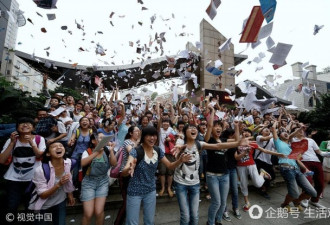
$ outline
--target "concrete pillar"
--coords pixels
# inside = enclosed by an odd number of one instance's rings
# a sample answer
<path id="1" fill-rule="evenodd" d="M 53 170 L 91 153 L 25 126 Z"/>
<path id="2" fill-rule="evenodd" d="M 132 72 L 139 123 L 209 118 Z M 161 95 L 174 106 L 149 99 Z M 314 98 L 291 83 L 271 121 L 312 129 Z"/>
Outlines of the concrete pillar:
<path id="1" fill-rule="evenodd" d="M 315 65 L 310 65 L 305 68 L 310 71 L 308 77 L 311 79 L 317 80 L 316 67 Z"/>
<path id="2" fill-rule="evenodd" d="M 294 77 L 298 77 L 301 78 L 302 70 L 302 64 L 301 62 L 297 62 L 291 65 L 292 69 L 292 73 Z"/>

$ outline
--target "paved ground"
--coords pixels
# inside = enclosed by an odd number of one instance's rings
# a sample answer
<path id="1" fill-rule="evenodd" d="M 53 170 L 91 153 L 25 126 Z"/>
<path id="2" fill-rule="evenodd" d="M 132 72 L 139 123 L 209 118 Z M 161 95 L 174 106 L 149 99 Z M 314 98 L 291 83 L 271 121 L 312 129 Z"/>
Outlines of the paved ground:
<path id="1" fill-rule="evenodd" d="M 305 212 L 299 213 L 282 213 L 279 207 L 283 200 L 287 192 L 284 183 L 278 187 L 272 187 L 269 193 L 272 199 L 268 200 L 259 195 L 253 188 L 249 194 L 249 198 L 252 205 L 259 205 L 263 211 L 260 219 L 252 219 L 248 212 L 241 211 L 243 219 L 239 220 L 232 216 L 232 222 L 222 221 L 223 225 L 249 224 L 257 225 L 272 224 L 289 225 L 304 224 L 323 225 L 330 224 L 330 185 L 327 185 L 325 192 L 325 198 L 321 199 L 320 203 L 328 208 L 325 212 L 321 212 L 312 207 L 308 208 Z M 179 207 L 176 198 L 174 198 L 158 201 L 157 202 L 155 220 L 155 224 L 160 225 L 172 225 L 179 224 Z M 208 207 L 209 207 L 210 203 L 205 197 L 202 197 L 200 202 L 199 211 L 199 224 L 206 224 Z M 112 225 L 118 211 L 113 209 L 111 210 L 106 210 L 105 215 L 105 224 Z M 80 224 L 81 222 L 82 214 L 73 214 L 67 216 L 67 224 Z M 241 194 L 239 196 L 239 205 L 243 206 L 243 198 Z M 254 209 L 252 212 L 252 216 L 258 215 L 258 210 Z M 140 224 L 143 224 L 142 215 L 142 211 L 140 214 Z M 228 205 L 231 205 L 231 201 L 229 196 L 228 201 Z"/>

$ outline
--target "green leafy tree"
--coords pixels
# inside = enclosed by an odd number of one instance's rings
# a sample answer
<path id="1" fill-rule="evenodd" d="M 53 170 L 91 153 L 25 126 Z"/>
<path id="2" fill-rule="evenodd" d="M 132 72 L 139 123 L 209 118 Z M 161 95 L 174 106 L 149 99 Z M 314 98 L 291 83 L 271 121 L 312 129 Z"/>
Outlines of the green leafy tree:
<path id="1" fill-rule="evenodd" d="M 319 141 L 326 140 L 330 130 L 330 119 L 329 121 L 330 115 L 330 93 L 328 93 L 321 96 L 321 100 L 312 111 L 306 112 L 301 113 L 298 118 L 299 120 L 300 121 L 306 124 L 309 124 L 309 129 L 312 130 L 316 130 L 319 132 L 314 136 L 313 137 L 317 143 L 321 143 Z"/>
<path id="2" fill-rule="evenodd" d="M 14 87 L 14 83 L 6 80 L 5 77 L 1 76 L 0 79 L 0 123 L 15 123 L 18 118 L 23 116 L 28 117 L 34 118 L 36 114 L 36 109 L 42 107 L 43 105 L 42 99 L 37 97 L 33 97 L 29 96 L 29 92 L 23 91 Z"/>

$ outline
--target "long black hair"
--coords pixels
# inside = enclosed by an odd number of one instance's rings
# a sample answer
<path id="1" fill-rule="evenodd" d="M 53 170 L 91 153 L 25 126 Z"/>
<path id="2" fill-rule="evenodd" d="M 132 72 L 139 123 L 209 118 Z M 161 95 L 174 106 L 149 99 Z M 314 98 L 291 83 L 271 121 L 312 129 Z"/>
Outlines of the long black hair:
<path id="1" fill-rule="evenodd" d="M 135 128 L 136 127 L 138 126 L 130 126 L 127 133 L 125 137 L 125 141 L 126 139 L 130 139 L 131 138 Z"/>

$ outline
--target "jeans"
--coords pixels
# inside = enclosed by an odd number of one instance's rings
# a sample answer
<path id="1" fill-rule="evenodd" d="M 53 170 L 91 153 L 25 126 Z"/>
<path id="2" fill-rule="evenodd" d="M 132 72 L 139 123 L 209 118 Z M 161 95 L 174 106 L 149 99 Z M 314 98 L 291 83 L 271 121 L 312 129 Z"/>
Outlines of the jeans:
<path id="1" fill-rule="evenodd" d="M 230 184 L 230 188 L 232 203 L 232 208 L 234 209 L 238 209 L 238 179 L 237 172 L 236 168 L 232 169 L 228 169 L 229 179 Z"/>
<path id="2" fill-rule="evenodd" d="M 304 174 L 298 169 L 292 169 L 280 167 L 280 170 L 281 174 L 286 182 L 289 196 L 293 197 L 294 199 L 298 199 L 299 195 L 300 195 L 299 191 L 298 186 L 305 192 L 312 197 L 316 197 L 317 196 L 317 192 L 309 182 Z"/>
<path id="3" fill-rule="evenodd" d="M 120 225 L 124 224 L 125 219 L 126 215 L 126 206 L 127 194 L 127 190 L 129 182 L 130 177 L 126 177 L 122 176 L 122 173 L 120 173 L 120 177 L 118 178 L 119 182 L 119 186 L 120 186 L 121 193 L 123 200 L 122 204 L 118 212 L 117 216 L 115 220 L 114 225 Z"/>
<path id="4" fill-rule="evenodd" d="M 126 221 L 126 225 L 138 225 L 139 223 L 139 217 L 141 201 L 143 203 L 143 207 L 144 225 L 154 225 L 154 221 L 156 202 L 156 190 L 141 196 L 133 196 L 127 195 Z"/>
<path id="5" fill-rule="evenodd" d="M 40 213 L 40 214 L 44 215 L 46 213 L 50 213 L 52 216 L 51 221 L 45 221 L 44 218 L 40 219 L 40 221 L 36 220 L 35 219 L 35 224 L 38 225 L 54 224 L 55 225 L 65 225 L 66 223 L 66 200 L 64 200 L 64 201 L 52 207 L 45 210 L 41 210 Z"/>
<path id="6" fill-rule="evenodd" d="M 6 208 L 7 212 L 13 213 L 15 215 L 19 206 L 21 202 L 23 202 L 26 210 L 28 209 L 29 201 L 31 196 L 28 196 L 25 192 L 30 183 L 29 181 L 19 182 L 21 181 L 14 181 L 6 180 L 6 188 L 7 194 L 6 192 L 7 200 L 7 204 Z"/>
<path id="7" fill-rule="evenodd" d="M 198 225 L 199 216 L 198 211 L 199 207 L 200 185 L 199 183 L 195 185 L 185 185 L 175 182 L 174 185 L 176 193 L 176 196 L 179 204 L 180 210 L 180 225 Z"/>
<path id="8" fill-rule="evenodd" d="M 205 150 L 203 150 L 200 158 L 200 162 L 199 173 L 200 174 L 204 173 L 204 176 L 206 172 L 207 156 L 207 151 Z"/>
<path id="9" fill-rule="evenodd" d="M 225 174 L 221 176 L 213 175 L 206 174 L 206 179 L 208 187 L 211 197 L 211 204 L 208 210 L 208 224 L 210 225 L 214 224 L 215 220 L 218 222 L 221 222 L 223 213 L 225 209 L 226 205 L 226 201 L 228 196 L 229 188 L 229 174 Z"/>

